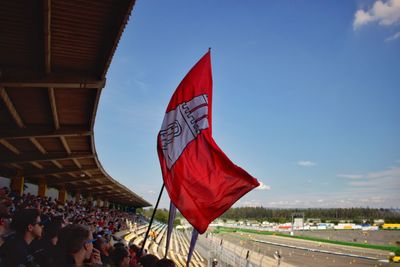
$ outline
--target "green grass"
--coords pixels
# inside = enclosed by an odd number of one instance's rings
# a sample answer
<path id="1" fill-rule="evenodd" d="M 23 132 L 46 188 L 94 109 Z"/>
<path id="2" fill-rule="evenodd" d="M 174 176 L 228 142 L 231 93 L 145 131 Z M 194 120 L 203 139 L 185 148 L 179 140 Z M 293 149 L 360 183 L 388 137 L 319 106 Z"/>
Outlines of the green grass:
<path id="1" fill-rule="evenodd" d="M 254 230 L 237 228 L 217 227 L 217 229 L 213 232 L 218 233 L 240 232 L 267 235 L 272 235 L 292 238 L 306 240 L 326 243 L 342 245 L 349 246 L 365 248 L 376 249 L 394 252 L 396 256 L 400 256 L 400 247 L 369 244 L 357 243 L 343 242 L 345 241 L 329 240 L 320 238 L 301 236 L 293 236 L 277 232 L 263 231 Z"/>

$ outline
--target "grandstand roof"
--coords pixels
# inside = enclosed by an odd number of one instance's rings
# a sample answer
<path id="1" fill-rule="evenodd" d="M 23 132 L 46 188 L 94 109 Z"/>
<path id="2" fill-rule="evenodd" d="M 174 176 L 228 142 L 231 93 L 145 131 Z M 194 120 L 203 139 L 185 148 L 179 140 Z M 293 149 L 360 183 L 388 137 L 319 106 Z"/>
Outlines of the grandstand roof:
<path id="1" fill-rule="evenodd" d="M 0 163 L 0 175 L 10 177 L 21 175 L 29 182 L 36 183 L 41 179 L 45 179 L 48 186 L 59 188 L 65 186 L 68 191 L 79 191 L 83 194 L 91 193 L 95 197 L 121 204 L 127 204 L 138 207 L 151 206 L 148 202 L 109 176 L 102 167 L 96 154 L 93 131 L 97 108 L 102 88 L 105 86 L 105 77 L 115 50 L 135 2 L 134 0 L 103 1 L 73 0 L 64 1 L 56 0 L 32 1 L 15 0 L 0 2 Z"/>

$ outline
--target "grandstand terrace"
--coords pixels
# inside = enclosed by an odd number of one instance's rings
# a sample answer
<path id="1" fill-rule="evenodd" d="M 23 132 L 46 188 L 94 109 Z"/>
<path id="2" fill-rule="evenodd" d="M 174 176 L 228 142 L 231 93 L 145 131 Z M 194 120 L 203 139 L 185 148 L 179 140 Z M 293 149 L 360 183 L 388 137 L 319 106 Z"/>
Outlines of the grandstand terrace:
<path id="1" fill-rule="evenodd" d="M 1 36 L 0 43 L 0 176 L 11 178 L 11 188 L 19 194 L 23 193 L 24 183 L 28 182 L 38 185 L 38 196 L 45 196 L 48 187 L 57 188 L 59 201 L 65 203 L 68 193 L 72 194 L 78 199 L 83 196 L 96 200 L 100 203 L 111 203 L 133 207 L 144 207 L 152 205 L 106 173 L 98 159 L 94 142 L 94 126 L 97 109 L 102 90 L 106 85 L 106 74 L 135 2 L 131 0 L 113 1 L 59 1 L 55 0 L 33 1 L 1 1 L 0 32 Z"/>
<path id="2" fill-rule="evenodd" d="M 28 1 L 17 0 L 0 2 L 0 89 L 0 176 L 9 180 L 9 188 L 5 187 L 1 190 L 2 220 L 14 216 L 14 212 L 38 209 L 41 213 L 38 223 L 46 229 L 47 225 L 60 217 L 65 225 L 86 225 L 95 238 L 105 238 L 110 245 L 129 244 L 142 245 L 148 226 L 146 219 L 124 211 L 133 208 L 147 207 L 151 204 L 123 185 L 105 171 L 98 159 L 94 141 L 94 123 L 102 90 L 106 85 L 106 75 L 119 41 L 135 4 L 135 0 L 110 1 L 62 1 L 58 0 Z M 165 257 L 167 225 L 155 222 L 151 227 L 151 236 L 144 248 L 159 258 Z M 179 266 L 185 266 L 189 244 L 186 234 L 174 230 L 168 255 Z M 207 260 L 195 251 L 191 266 L 207 266 Z M 25 183 L 37 185 L 37 194 L 33 195 L 24 193 Z M 1 234 L 11 234 L 11 239 L 2 239 L 0 245 L 9 243 L 14 237 L 11 230 L 2 225 Z M 49 197 L 49 188 L 58 190 L 57 199 Z M 10 260 L 9 255 L 0 253 L 0 260 Z"/>

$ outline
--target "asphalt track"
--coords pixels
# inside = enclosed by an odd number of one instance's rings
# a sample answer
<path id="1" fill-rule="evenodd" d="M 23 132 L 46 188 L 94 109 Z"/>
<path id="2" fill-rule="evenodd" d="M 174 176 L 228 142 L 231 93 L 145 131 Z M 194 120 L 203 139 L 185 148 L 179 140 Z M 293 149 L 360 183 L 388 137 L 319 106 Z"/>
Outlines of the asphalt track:
<path id="1" fill-rule="evenodd" d="M 318 230 L 314 231 L 294 231 L 295 235 L 313 237 L 331 240 L 335 240 L 353 243 L 353 242 L 373 244 L 380 245 L 386 245 L 395 246 L 398 241 L 400 242 L 400 231 L 392 230 L 366 231 L 358 230 Z"/>
<path id="2" fill-rule="evenodd" d="M 242 247 L 272 257 L 276 250 L 282 255 L 282 261 L 292 265 L 304 267 L 308 266 L 312 267 L 331 266 L 349 266 L 353 267 L 357 266 L 400 266 L 399 264 L 384 262 L 378 260 L 386 261 L 390 253 L 386 251 L 368 249 L 316 242 L 275 236 L 241 233 L 225 233 L 218 236 L 232 243 L 240 243 Z M 351 254 L 356 256 L 333 255 L 332 253 L 336 253 Z M 322 250 L 330 253 L 325 253 L 309 250 Z M 288 246 L 301 247 L 302 249 L 288 247 Z M 375 258 L 373 259 L 359 258 L 361 257 Z M 268 244 L 262 241 L 270 242 Z"/>

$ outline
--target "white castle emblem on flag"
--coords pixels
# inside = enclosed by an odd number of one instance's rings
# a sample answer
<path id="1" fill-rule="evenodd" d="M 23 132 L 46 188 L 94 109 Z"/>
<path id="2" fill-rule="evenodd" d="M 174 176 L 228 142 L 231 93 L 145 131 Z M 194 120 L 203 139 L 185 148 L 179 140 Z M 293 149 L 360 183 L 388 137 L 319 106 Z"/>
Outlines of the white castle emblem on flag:
<path id="1" fill-rule="evenodd" d="M 200 132 L 200 131 L 209 127 L 208 122 L 208 96 L 205 94 L 192 98 L 189 102 L 184 102 L 176 107 L 176 109 L 170 111 L 165 115 L 160 132 L 160 136 L 163 153 L 167 164 L 168 169 L 170 169 L 180 156 L 186 147 L 188 143 L 195 139 Z"/>

